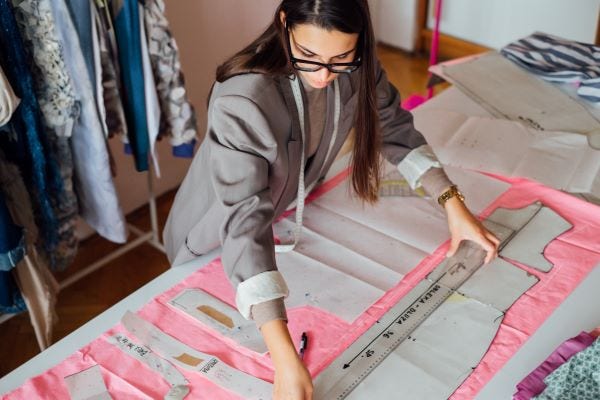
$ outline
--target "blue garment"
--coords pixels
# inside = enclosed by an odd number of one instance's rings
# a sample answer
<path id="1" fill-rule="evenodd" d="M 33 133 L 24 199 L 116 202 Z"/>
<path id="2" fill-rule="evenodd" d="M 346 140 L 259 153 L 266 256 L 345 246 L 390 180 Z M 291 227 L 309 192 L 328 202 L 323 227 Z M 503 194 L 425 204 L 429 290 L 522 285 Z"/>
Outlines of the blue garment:
<path id="1" fill-rule="evenodd" d="M 15 282 L 11 270 L 24 258 L 24 242 L 22 229 L 14 224 L 11 217 L 2 194 L 0 192 L 0 312 L 5 313 L 15 313 L 25 311 L 26 307 L 18 287 Z"/>
<path id="2" fill-rule="evenodd" d="M 80 45 L 84 58 L 88 72 L 89 78 L 92 84 L 92 87 L 96 87 L 96 78 L 94 61 L 92 27 L 92 20 L 91 5 L 89 0 L 64 0 L 67 6 L 79 38 Z M 93 95 L 96 95 L 95 90 Z"/>
<path id="3" fill-rule="evenodd" d="M 9 271 L 14 268 L 19 261 L 21 261 L 24 256 L 24 242 L 22 229 L 14 224 L 11 217 L 2 194 L 0 192 L 0 271 L 5 272 Z"/>
<path id="4" fill-rule="evenodd" d="M 144 78 L 141 43 L 139 6 L 137 0 L 123 0 L 120 8 L 113 10 L 114 26 L 117 42 L 124 93 L 123 101 L 128 130 L 128 137 L 133 153 L 137 171 L 148 171 L 149 139 L 145 101 Z"/>
<path id="5" fill-rule="evenodd" d="M 60 171 L 55 161 L 48 157 L 50 146 L 42 126 L 39 106 L 35 95 L 32 77 L 23 45 L 9 0 L 0 0 L 0 51 L 2 67 L 16 95 L 22 100 L 9 123 L 18 140 L 11 140 L 11 135 L 0 135 L 0 144 L 10 161 L 18 165 L 24 177 L 34 203 L 37 223 L 40 229 L 45 249 L 48 253 L 52 252 L 58 241 L 58 223 L 52 207 L 52 199 L 60 198 L 63 190 Z"/>

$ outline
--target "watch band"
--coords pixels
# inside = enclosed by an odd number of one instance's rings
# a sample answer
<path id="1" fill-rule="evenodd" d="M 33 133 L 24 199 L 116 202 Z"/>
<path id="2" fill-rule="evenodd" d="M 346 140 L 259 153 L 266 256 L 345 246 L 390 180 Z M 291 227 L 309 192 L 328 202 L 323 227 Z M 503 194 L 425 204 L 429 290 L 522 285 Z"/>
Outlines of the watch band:
<path id="1" fill-rule="evenodd" d="M 463 194 L 459 191 L 456 185 L 452 185 L 452 186 L 439 196 L 437 201 L 440 205 L 440 206 L 444 207 L 445 203 L 451 198 L 453 197 L 457 197 L 460 201 L 464 202 L 465 198 Z"/>

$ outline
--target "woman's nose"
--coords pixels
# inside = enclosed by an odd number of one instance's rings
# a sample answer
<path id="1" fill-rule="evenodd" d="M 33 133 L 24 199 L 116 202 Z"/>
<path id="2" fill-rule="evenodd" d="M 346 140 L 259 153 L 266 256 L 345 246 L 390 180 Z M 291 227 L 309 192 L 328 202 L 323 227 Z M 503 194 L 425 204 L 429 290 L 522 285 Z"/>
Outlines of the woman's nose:
<path id="1" fill-rule="evenodd" d="M 319 81 L 324 82 L 328 81 L 329 77 L 330 77 L 331 73 L 327 68 L 324 67 L 319 70 L 315 72 L 316 76 L 316 79 Z"/>

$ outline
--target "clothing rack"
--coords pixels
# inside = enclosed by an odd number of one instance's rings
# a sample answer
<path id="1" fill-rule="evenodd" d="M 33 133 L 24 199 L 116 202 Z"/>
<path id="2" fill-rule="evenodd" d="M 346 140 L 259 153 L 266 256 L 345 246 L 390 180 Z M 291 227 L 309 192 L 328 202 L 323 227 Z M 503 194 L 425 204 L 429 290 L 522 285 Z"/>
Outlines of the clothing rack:
<path id="1" fill-rule="evenodd" d="M 81 279 L 99 269 L 106 264 L 117 258 L 136 247 L 146 242 L 165 254 L 165 249 L 160 240 L 160 236 L 158 224 L 156 201 L 153 185 L 153 177 L 150 167 L 147 172 L 148 186 L 148 202 L 150 211 L 151 225 L 151 230 L 146 232 L 131 224 L 127 224 L 130 231 L 138 237 L 133 240 L 128 242 L 117 249 L 84 268 L 71 276 L 65 279 L 59 283 L 59 290 L 63 290 Z"/>
<path id="2" fill-rule="evenodd" d="M 148 201 L 151 223 L 151 230 L 146 232 L 132 224 L 127 224 L 131 233 L 137 237 L 123 245 L 79 271 L 58 283 L 59 292 L 99 269 L 108 263 L 129 251 L 145 243 L 148 243 L 161 252 L 165 253 L 165 249 L 160 240 L 160 236 L 157 213 L 156 198 L 154 192 L 153 175 L 150 167 L 147 172 L 148 196 Z M 0 314 L 0 324 L 8 320 L 18 314 Z M 42 344 L 38 342 L 41 351 L 45 350 Z"/>

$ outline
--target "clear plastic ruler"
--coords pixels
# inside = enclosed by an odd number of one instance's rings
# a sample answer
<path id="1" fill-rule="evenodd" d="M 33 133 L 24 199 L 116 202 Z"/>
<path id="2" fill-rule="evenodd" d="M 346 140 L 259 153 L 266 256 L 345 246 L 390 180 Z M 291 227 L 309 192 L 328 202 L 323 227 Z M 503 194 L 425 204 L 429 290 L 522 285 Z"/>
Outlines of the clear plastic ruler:
<path id="1" fill-rule="evenodd" d="M 316 378 L 315 385 L 315 399 L 324 400 L 343 399 L 383 361 L 400 343 L 409 338 L 411 333 L 479 268 L 483 265 L 486 253 L 483 249 L 473 242 L 463 241 L 455 255 L 445 260 L 393 307 L 387 313 Z"/>

